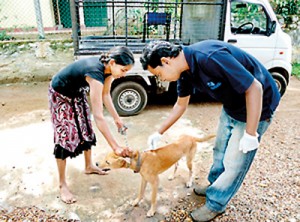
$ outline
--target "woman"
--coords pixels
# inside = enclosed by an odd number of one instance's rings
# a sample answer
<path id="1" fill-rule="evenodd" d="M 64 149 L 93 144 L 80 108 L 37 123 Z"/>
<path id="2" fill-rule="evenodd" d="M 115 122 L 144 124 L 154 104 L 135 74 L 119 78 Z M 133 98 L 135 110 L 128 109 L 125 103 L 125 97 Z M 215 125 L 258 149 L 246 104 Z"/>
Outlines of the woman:
<path id="1" fill-rule="evenodd" d="M 65 173 L 67 157 L 73 158 L 84 152 L 85 160 L 85 174 L 93 174 L 106 175 L 105 171 L 94 165 L 91 159 L 91 146 L 96 144 L 95 134 L 91 125 L 90 110 L 87 98 L 87 92 L 89 89 L 91 109 L 97 128 L 101 132 L 112 149 L 116 154 L 124 157 L 129 155 L 131 151 L 128 147 L 125 148 L 120 146 L 111 134 L 103 114 L 103 104 L 112 116 L 119 131 L 127 130 L 114 107 L 110 94 L 111 85 L 114 79 L 122 77 L 134 66 L 134 57 L 131 51 L 125 47 L 114 47 L 107 55 L 103 55 L 99 58 L 93 57 L 76 61 L 63 69 L 54 76 L 49 87 L 49 103 L 54 131 L 54 141 L 55 145 L 54 152 L 58 167 L 60 195 L 62 201 L 69 204 L 76 202 L 75 198 L 71 192 L 66 182 L 66 177 Z"/>

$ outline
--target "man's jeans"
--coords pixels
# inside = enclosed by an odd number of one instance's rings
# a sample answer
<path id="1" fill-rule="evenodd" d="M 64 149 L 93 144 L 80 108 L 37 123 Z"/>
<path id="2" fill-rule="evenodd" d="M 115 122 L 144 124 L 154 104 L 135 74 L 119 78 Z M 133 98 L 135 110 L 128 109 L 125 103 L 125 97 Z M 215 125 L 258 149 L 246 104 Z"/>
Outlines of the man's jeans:
<path id="1" fill-rule="evenodd" d="M 246 125 L 246 123 L 238 121 L 230 117 L 223 109 L 221 115 L 214 149 L 213 150 L 213 164 L 208 175 L 208 179 L 211 185 L 208 188 L 206 192 L 206 205 L 210 210 L 218 212 L 224 211 L 228 203 L 238 190 L 242 183 L 250 167 L 256 153 L 257 149 L 249 152 L 245 154 L 241 151 L 239 151 L 239 142 L 243 135 Z M 271 119 L 259 122 L 257 133 L 260 135 L 258 139 L 261 140 L 261 137 L 264 134 L 271 122 Z"/>

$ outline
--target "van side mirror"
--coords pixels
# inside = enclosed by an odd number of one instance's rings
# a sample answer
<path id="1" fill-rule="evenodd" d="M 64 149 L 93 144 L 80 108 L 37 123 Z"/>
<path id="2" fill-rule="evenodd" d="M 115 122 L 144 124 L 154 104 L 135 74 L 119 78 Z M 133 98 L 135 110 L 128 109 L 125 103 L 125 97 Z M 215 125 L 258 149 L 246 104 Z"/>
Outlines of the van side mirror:
<path id="1" fill-rule="evenodd" d="M 269 36 L 273 33 L 275 33 L 276 25 L 276 21 L 271 21 L 268 25 L 268 26 L 267 30 L 266 35 Z"/>

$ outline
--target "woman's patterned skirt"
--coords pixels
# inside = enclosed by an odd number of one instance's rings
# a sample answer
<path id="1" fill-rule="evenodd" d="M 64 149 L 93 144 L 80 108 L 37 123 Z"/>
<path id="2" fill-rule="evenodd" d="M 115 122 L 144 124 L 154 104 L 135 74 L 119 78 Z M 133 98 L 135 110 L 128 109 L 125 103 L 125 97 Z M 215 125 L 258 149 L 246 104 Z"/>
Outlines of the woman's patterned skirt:
<path id="1" fill-rule="evenodd" d="M 96 144 L 95 134 L 92 127 L 90 116 L 90 110 L 89 105 L 87 99 L 86 92 L 82 91 L 81 96 L 76 97 L 72 98 L 65 96 L 57 92 L 50 86 L 48 91 L 49 105 L 50 110 L 51 114 L 51 120 L 53 125 L 54 131 L 54 145 L 55 143 L 54 153 L 55 157 L 59 159 L 64 159 L 68 157 L 72 158 L 77 156 L 85 150 L 91 149 L 91 146 Z"/>

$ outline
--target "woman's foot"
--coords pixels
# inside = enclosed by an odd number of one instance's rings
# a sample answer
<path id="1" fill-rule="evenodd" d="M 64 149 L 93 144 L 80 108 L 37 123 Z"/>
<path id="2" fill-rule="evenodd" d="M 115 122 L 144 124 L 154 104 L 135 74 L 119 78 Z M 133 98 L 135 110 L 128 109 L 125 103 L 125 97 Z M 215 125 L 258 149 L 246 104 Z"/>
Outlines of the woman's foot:
<path id="1" fill-rule="evenodd" d="M 75 197 L 73 195 L 69 190 L 69 188 L 65 185 L 61 185 L 60 188 L 60 197 L 63 202 L 67 204 L 71 204 L 76 202 L 77 201 Z"/>
<path id="2" fill-rule="evenodd" d="M 107 170 L 105 170 L 93 165 L 92 165 L 88 167 L 87 166 L 85 170 L 85 174 L 94 174 L 105 175 L 109 174 L 107 172 Z"/>

